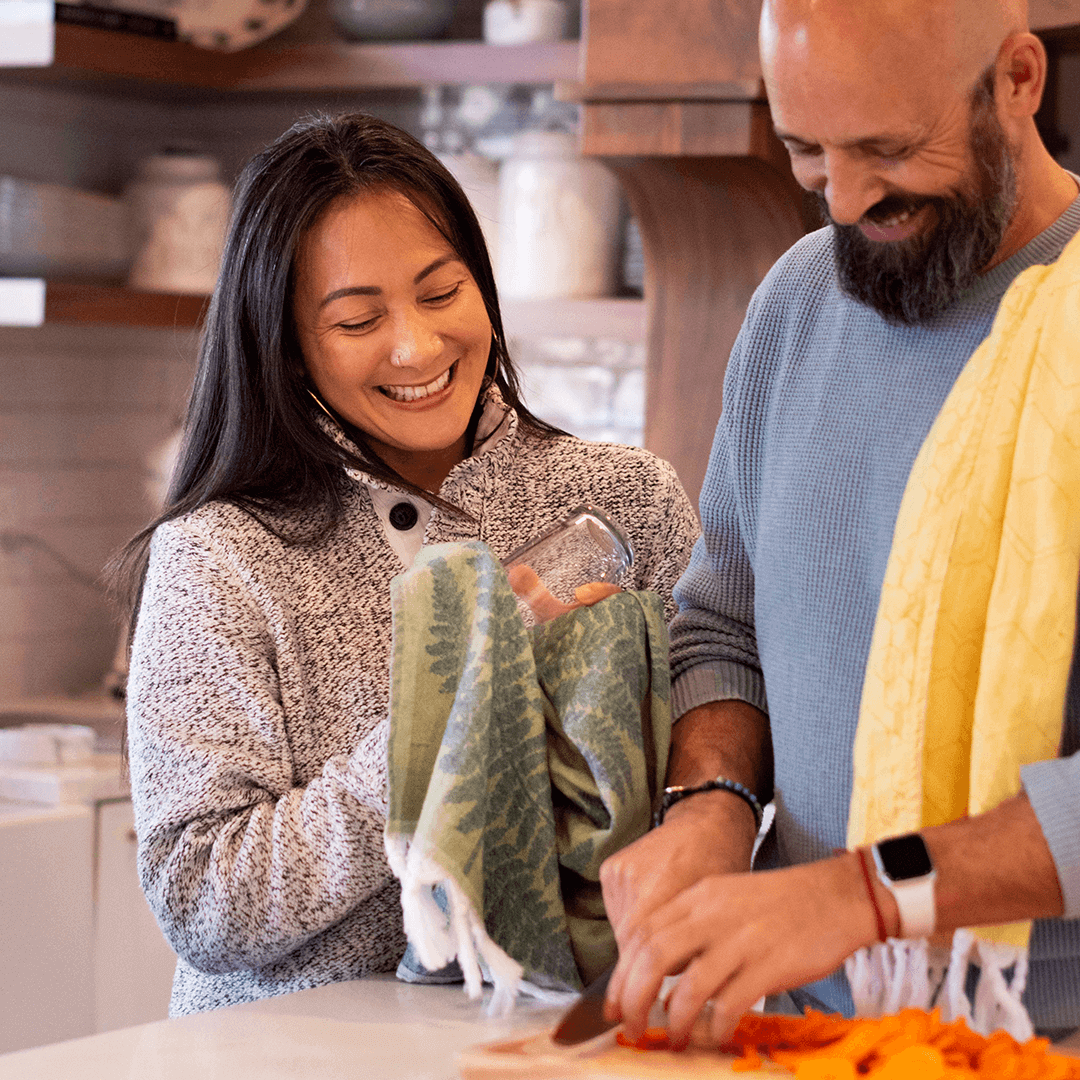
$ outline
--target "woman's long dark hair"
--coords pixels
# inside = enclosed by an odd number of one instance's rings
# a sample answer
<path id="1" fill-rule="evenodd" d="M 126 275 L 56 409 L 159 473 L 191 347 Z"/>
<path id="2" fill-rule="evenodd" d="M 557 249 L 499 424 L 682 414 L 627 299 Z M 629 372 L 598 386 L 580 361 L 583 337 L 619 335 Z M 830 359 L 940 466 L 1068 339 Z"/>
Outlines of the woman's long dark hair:
<path id="1" fill-rule="evenodd" d="M 291 312 L 294 260 L 301 239 L 335 199 L 377 190 L 393 190 L 409 198 L 445 238 L 478 284 L 493 331 L 487 371 L 525 426 L 549 435 L 559 431 L 529 413 L 521 400 L 518 376 L 507 350 L 492 269 L 479 222 L 460 185 L 436 157 L 411 136 L 377 117 L 355 113 L 333 117 L 317 116 L 300 121 L 245 165 L 235 189 L 233 213 L 218 280 L 206 316 L 196 377 L 187 412 L 184 439 L 163 513 L 128 544 L 116 562 L 114 577 L 128 610 L 137 607 L 146 568 L 150 535 L 157 526 L 215 500 L 226 500 L 267 521 L 289 541 L 301 542 L 322 536 L 339 521 L 343 508 L 342 468 L 354 467 L 441 503 L 403 478 L 373 451 L 363 432 L 337 415 L 338 422 L 359 450 L 359 456 L 342 447 L 317 422 Z M 291 534 L 281 525 L 298 512 L 309 527 Z"/>

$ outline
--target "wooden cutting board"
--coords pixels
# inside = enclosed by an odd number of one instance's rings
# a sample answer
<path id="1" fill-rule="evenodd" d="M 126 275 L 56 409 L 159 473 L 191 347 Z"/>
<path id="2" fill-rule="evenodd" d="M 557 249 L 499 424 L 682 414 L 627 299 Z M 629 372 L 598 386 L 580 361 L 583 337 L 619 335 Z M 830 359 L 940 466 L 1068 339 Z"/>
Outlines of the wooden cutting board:
<path id="1" fill-rule="evenodd" d="M 549 1031 L 524 1037 L 472 1046 L 461 1052 L 457 1062 L 462 1080 L 663 1080 L 744 1078 L 748 1080 L 775 1080 L 779 1076 L 792 1077 L 791 1072 L 777 1065 L 768 1064 L 759 1070 L 736 1072 L 731 1067 L 733 1056 L 693 1046 L 682 1052 L 666 1050 L 639 1051 L 617 1045 L 614 1030 L 577 1047 L 561 1047 L 551 1041 Z M 1080 1057 L 1080 1042 L 1075 1045 L 1055 1046 L 1055 1051 L 1066 1056 Z"/>
<path id="2" fill-rule="evenodd" d="M 743 1078 L 747 1080 L 776 1080 L 777 1076 L 792 1077 L 789 1071 L 773 1065 L 754 1071 L 736 1072 L 730 1067 L 734 1057 L 716 1051 L 692 1047 L 685 1051 L 657 1050 L 641 1051 L 617 1045 L 614 1031 L 576 1047 L 561 1047 L 554 1043 L 547 1032 L 520 1038 L 469 1047 L 459 1055 L 457 1064 L 462 1080 L 673 1080 L 685 1078 Z"/>

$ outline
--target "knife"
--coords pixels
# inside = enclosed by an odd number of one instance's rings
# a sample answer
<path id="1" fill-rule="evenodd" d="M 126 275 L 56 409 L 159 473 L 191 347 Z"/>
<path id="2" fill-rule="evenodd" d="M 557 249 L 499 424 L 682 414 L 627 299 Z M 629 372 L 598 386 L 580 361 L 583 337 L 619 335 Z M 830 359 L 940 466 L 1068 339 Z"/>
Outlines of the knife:
<path id="1" fill-rule="evenodd" d="M 565 1046 L 575 1046 L 602 1034 L 617 1026 L 621 1022 L 605 1020 L 603 1013 L 603 1007 L 606 990 L 614 970 L 614 964 L 586 987 L 579 998 L 562 1017 L 552 1036 L 553 1042 Z"/>

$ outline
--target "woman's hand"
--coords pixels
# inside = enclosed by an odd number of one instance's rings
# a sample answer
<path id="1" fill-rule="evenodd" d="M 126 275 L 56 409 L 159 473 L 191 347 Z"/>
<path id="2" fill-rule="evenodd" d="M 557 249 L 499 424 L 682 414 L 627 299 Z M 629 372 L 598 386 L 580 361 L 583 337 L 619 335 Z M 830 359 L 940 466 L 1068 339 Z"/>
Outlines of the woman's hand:
<path id="1" fill-rule="evenodd" d="M 562 602 L 549 591 L 532 568 L 521 563 L 508 569 L 508 578 L 514 593 L 528 605 L 539 623 L 546 622 L 579 606 L 590 606 L 620 591 L 618 585 L 602 582 L 591 582 L 578 586 L 575 591 L 575 603 L 569 604 Z"/>

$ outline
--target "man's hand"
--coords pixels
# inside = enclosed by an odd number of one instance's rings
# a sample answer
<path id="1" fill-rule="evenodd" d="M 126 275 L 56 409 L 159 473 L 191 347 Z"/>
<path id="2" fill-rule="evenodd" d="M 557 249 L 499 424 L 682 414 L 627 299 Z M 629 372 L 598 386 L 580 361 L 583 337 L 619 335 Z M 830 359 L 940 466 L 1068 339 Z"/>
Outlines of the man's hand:
<path id="1" fill-rule="evenodd" d="M 692 796 L 670 808 L 661 827 L 651 831 L 605 860 L 600 867 L 600 878 L 606 910 L 621 950 L 646 918 L 681 892 L 707 876 L 749 871 L 754 834 L 753 815 L 744 802 L 728 792 L 716 791 Z"/>
<path id="2" fill-rule="evenodd" d="M 691 795 L 670 808 L 661 826 L 606 860 L 599 871 L 605 906 L 620 948 L 650 913 L 705 876 L 749 871 L 756 830 L 753 811 L 734 794 L 720 790 Z M 730 700 L 707 703 L 689 711 L 674 726 L 667 784 L 694 786 L 723 775 L 745 784 L 764 798 L 771 787 L 771 756 L 767 716 L 742 701 Z"/>
<path id="3" fill-rule="evenodd" d="M 705 876 L 655 908 L 619 940 L 620 958 L 607 991 L 605 1012 L 609 1019 L 622 1019 L 629 1039 L 640 1038 L 665 975 L 683 973 L 668 1001 L 668 1034 L 674 1047 L 684 1047 L 707 1000 L 713 1003 L 708 1034 L 717 1045 L 730 1035 L 741 1016 L 760 998 L 820 978 L 836 969 L 853 951 L 876 940 L 876 923 L 855 854 L 782 870 Z"/>

